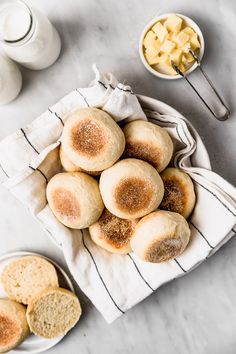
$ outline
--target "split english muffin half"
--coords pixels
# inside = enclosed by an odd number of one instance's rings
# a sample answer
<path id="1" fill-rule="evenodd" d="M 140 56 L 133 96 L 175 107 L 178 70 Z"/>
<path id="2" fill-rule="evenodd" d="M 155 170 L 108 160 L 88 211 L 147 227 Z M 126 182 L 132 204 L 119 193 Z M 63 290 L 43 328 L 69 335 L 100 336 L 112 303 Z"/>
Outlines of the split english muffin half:
<path id="1" fill-rule="evenodd" d="M 4 289 L 9 298 L 23 304 L 28 304 L 31 299 L 40 291 L 50 286 L 58 286 L 58 279 L 56 271 L 54 266 L 44 258 L 37 256 L 26 256 L 15 260 L 10 263 L 3 271 L 1 277 L 1 282 Z"/>
<path id="2" fill-rule="evenodd" d="M 82 312 L 79 301 L 75 294 L 66 289 L 55 287 L 44 289 L 44 290 L 36 295 L 29 304 L 27 310 L 26 315 L 29 326 L 32 332 L 36 335 L 46 338 L 53 338 L 64 335 L 71 329 L 74 327 L 79 320 Z"/>

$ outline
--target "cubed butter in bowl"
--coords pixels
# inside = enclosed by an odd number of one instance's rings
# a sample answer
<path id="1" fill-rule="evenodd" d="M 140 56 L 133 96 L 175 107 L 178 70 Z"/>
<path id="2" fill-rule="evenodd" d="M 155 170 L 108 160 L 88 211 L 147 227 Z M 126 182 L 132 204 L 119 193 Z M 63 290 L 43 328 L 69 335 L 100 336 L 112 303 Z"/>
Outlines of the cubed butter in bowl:
<path id="1" fill-rule="evenodd" d="M 204 39 L 201 30 L 195 22 L 186 16 L 180 14 L 168 13 L 157 17 L 148 23 L 143 32 L 140 39 L 139 50 L 141 59 L 145 67 L 153 74 L 158 77 L 168 79 L 176 79 L 181 77 L 173 68 L 171 62 L 173 61 L 179 68 L 184 73 L 188 74 L 194 70 L 197 66 L 197 64 L 191 53 L 192 50 L 197 54 L 200 60 L 202 59 L 204 52 Z"/>

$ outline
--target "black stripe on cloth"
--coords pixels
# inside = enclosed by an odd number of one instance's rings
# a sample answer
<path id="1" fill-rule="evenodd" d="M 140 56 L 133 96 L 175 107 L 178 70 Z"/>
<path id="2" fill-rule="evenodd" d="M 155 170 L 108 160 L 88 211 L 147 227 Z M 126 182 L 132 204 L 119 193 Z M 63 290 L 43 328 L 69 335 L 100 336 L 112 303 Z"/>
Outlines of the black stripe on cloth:
<path id="1" fill-rule="evenodd" d="M 85 102 L 87 106 L 87 107 L 91 107 L 90 106 L 85 96 L 77 89 L 76 90 L 83 99 Z"/>
<path id="2" fill-rule="evenodd" d="M 106 285 L 103 279 L 93 256 L 87 245 L 85 243 L 84 239 L 84 235 L 83 230 L 81 230 L 82 234 L 82 241 L 84 246 L 91 258 L 96 270 L 99 277 L 108 295 L 112 301 L 115 307 L 123 314 L 125 313 L 117 304 L 113 298 Z"/>
<path id="3" fill-rule="evenodd" d="M 178 128 L 178 124 L 174 122 L 172 122 L 165 120 L 165 124 L 166 123 L 174 125 L 178 136 L 179 136 L 179 138 L 184 145 L 187 146 L 186 143 L 185 143 L 180 135 Z M 162 123 L 163 123 L 163 121 L 157 118 L 148 118 L 151 119 L 156 120 Z M 190 143 L 185 133 L 185 136 L 189 144 L 190 144 Z"/>
<path id="4" fill-rule="evenodd" d="M 183 140 L 180 135 L 178 128 L 178 127 L 177 123 L 175 127 L 177 132 L 177 133 L 180 139 L 185 146 L 187 146 L 187 145 Z M 171 122 L 170 121 L 170 123 L 171 123 Z M 187 138 L 187 140 L 188 140 L 188 139 Z"/>
<path id="5" fill-rule="evenodd" d="M 110 83 L 109 86 L 114 90 L 115 90 L 115 86 L 114 88 Z"/>
<path id="6" fill-rule="evenodd" d="M 37 171 L 43 176 L 47 183 L 48 183 L 48 180 L 46 176 L 39 168 L 35 168 L 30 165 L 29 164 L 29 168 L 33 170 L 33 171 Z"/>
<path id="7" fill-rule="evenodd" d="M 189 222 L 198 232 L 209 246 L 211 249 L 215 249 L 214 248 L 203 234 L 192 222 L 191 219 Z"/>
<path id="8" fill-rule="evenodd" d="M 7 177 L 9 178 L 9 176 L 5 170 L 4 169 L 2 165 L 0 163 L 0 167 L 6 176 Z"/>
<path id="9" fill-rule="evenodd" d="M 186 146 L 188 145 L 185 143 L 180 135 L 178 128 L 178 124 L 174 122 L 166 121 L 165 119 L 165 122 L 171 124 L 175 125 L 175 128 L 178 136 L 182 143 Z M 185 134 L 185 130 L 184 133 L 185 137 L 189 144 L 190 146 L 191 144 L 186 133 Z M 157 118 L 148 118 L 151 119 L 156 120 L 163 123 L 163 121 Z M 189 158 L 191 165 L 192 163 L 192 155 L 190 155 Z"/>
<path id="10" fill-rule="evenodd" d="M 236 216 L 236 215 L 224 202 L 220 199 L 219 198 L 217 195 L 210 190 L 208 189 L 204 186 L 198 182 L 197 181 L 193 181 L 199 185 L 215 197 L 233 216 Z"/>
<path id="11" fill-rule="evenodd" d="M 174 124 L 178 135 L 183 144 L 187 145 L 185 144 L 187 143 L 185 143 L 180 135 L 178 128 L 178 124 L 174 122 L 166 121 L 165 119 L 165 122 L 170 124 Z M 184 134 L 186 139 L 190 145 L 191 145 L 191 144 L 186 133 L 185 132 L 184 130 Z M 158 120 L 158 121 L 163 123 L 163 120 L 161 120 L 157 118 L 152 118 L 150 119 Z M 155 114 L 155 111 L 154 112 Z"/>
<path id="12" fill-rule="evenodd" d="M 59 244 L 58 242 L 54 236 L 50 231 L 49 229 L 45 228 L 45 229 L 48 233 L 50 236 L 54 241 L 55 242 L 60 245 L 61 247 L 62 245 L 63 244 L 59 242 Z"/>
<path id="13" fill-rule="evenodd" d="M 28 143 L 33 149 L 38 155 L 39 153 L 39 152 L 29 140 L 25 132 L 22 128 L 20 128 L 21 132 L 22 132 L 24 137 Z"/>
<path id="14" fill-rule="evenodd" d="M 181 270 L 185 273 L 187 272 L 181 265 L 177 260 L 178 259 L 174 259 L 174 260 Z"/>
<path id="15" fill-rule="evenodd" d="M 118 88 L 120 90 L 124 92 L 128 92 L 132 95 L 134 95 L 134 92 L 133 91 L 128 89 L 124 89 L 118 86 L 115 87 Z"/>
<path id="16" fill-rule="evenodd" d="M 106 90 L 107 88 L 107 87 L 102 81 L 98 80 L 98 83 L 102 85 Z"/>
<path id="17" fill-rule="evenodd" d="M 134 95 L 134 92 L 133 91 L 128 89 L 124 89 L 118 86 L 115 87 L 110 84 L 108 84 L 114 91 L 116 87 L 118 89 L 125 92 L 129 92 L 130 94 Z M 98 83 L 102 85 L 103 87 L 107 89 L 107 87 L 102 81 L 98 80 Z"/>
<path id="18" fill-rule="evenodd" d="M 60 121 L 63 126 L 64 126 L 64 123 L 61 117 L 55 112 L 54 112 L 49 108 L 48 107 L 48 111 L 52 114 L 56 116 Z"/>
<path id="19" fill-rule="evenodd" d="M 137 265 L 134 260 L 130 254 L 128 254 L 128 256 L 132 261 L 134 265 L 134 266 L 136 269 L 139 275 L 147 286 L 154 292 L 155 291 L 145 279 L 141 273 Z"/>
<path id="20" fill-rule="evenodd" d="M 235 234 L 236 232 L 236 231 L 233 227 L 232 230 Z"/>

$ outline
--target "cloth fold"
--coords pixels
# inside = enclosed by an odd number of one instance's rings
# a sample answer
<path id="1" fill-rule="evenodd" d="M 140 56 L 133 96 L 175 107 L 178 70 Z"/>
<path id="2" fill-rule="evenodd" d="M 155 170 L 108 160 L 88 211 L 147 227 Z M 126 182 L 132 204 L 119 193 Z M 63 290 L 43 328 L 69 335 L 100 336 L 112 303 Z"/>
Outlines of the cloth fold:
<path id="1" fill-rule="evenodd" d="M 26 127 L 7 137 L 0 144 L 0 173 L 4 186 L 10 190 L 32 213 L 52 240 L 62 249 L 67 263 L 72 274 L 82 290 L 86 294 L 108 322 L 110 323 L 125 312 L 150 294 L 163 284 L 193 269 L 218 249 L 236 233 L 236 189 L 221 177 L 210 170 L 209 160 L 199 135 L 188 121 L 179 114 L 163 114 L 151 104 L 148 108 L 141 95 L 137 98 L 129 86 L 120 84 L 112 74 L 101 74 L 98 69 L 94 66 L 95 78 L 88 88 L 78 88 L 67 95 L 41 115 Z M 60 223 L 54 216 L 47 203 L 45 191 L 47 183 L 53 175 L 62 170 L 58 155 L 58 148 L 63 127 L 68 113 L 76 109 L 90 106 L 101 108 L 108 112 L 117 122 L 141 119 L 146 119 L 167 129 L 173 140 L 175 148 L 173 164 L 187 172 L 194 181 L 197 198 L 197 203 L 189 221 L 191 232 L 191 240 L 185 252 L 177 259 L 161 264 L 154 264 L 142 262 L 132 253 L 125 255 L 118 255 L 112 254 L 98 247 L 90 238 L 87 230 L 71 230 Z"/>

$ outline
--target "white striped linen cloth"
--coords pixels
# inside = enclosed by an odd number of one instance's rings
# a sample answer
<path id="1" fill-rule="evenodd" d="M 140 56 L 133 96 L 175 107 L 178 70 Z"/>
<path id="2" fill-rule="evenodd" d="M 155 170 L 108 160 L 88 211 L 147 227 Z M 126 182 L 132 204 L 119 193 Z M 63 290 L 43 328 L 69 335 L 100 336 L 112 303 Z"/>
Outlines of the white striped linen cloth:
<path id="1" fill-rule="evenodd" d="M 72 275 L 84 292 L 104 317 L 109 324 L 154 291 L 163 284 L 190 271 L 212 254 L 236 233 L 236 189 L 222 178 L 205 167 L 210 167 L 200 138 L 192 126 L 181 116 L 164 115 L 150 109 L 145 110 L 147 117 L 153 122 L 167 129 L 171 135 L 175 145 L 174 164 L 187 172 L 194 179 L 197 196 L 197 203 L 190 220 L 191 240 L 185 252 L 175 260 L 160 264 L 154 264 L 142 262 L 132 253 L 125 255 L 118 255 L 112 254 L 96 246 L 91 240 L 86 230 L 71 230 L 59 223 L 52 213 L 46 201 L 45 191 L 48 180 L 56 173 L 61 171 L 57 147 L 60 143 L 60 139 L 66 114 L 76 108 L 93 106 L 102 108 L 112 115 L 116 121 L 138 119 L 147 119 L 136 97 L 129 87 L 118 83 L 116 79 L 110 74 L 102 74 L 94 67 L 96 77 L 93 83 L 87 88 L 75 89 L 26 127 L 7 137 L 0 144 L 0 169 L 4 185 L 28 208 L 48 234 L 62 250 Z"/>

